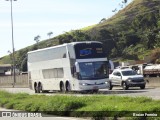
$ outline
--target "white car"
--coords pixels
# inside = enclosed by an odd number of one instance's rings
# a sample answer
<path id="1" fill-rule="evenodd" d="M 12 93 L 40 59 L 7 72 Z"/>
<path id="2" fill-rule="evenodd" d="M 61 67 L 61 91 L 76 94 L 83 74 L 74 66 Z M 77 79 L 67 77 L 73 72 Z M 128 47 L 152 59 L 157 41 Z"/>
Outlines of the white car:
<path id="1" fill-rule="evenodd" d="M 121 69 L 120 67 L 119 69 L 115 69 L 109 76 L 110 81 L 109 82 L 109 89 L 110 91 L 113 87 L 114 86 L 122 86 L 123 89 L 126 90 L 130 87 L 140 87 L 141 89 L 145 89 L 146 82 L 145 81 L 143 76 L 142 75 L 138 75 L 137 72 L 129 68 Z"/>

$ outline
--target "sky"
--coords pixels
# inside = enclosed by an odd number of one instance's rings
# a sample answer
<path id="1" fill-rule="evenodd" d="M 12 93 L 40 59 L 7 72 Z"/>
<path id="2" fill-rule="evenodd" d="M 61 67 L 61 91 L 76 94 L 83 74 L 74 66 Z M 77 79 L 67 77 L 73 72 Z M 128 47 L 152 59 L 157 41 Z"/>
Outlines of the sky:
<path id="1" fill-rule="evenodd" d="M 82 28 L 99 23 L 102 18 L 108 18 L 115 14 L 111 11 L 118 7 L 120 10 L 119 4 L 124 0 L 19 0 L 15 1 L 13 0 L 13 29 L 14 43 L 14 47 L 16 51 L 22 48 L 35 44 L 34 38 L 38 35 L 41 36 L 40 41 L 42 41 L 47 39 L 50 37 L 46 34 L 53 31 L 52 37 L 62 34 L 71 30 L 74 30 Z M 2 0 L 0 0 L 0 57 L 2 57 L 9 54 L 8 51 L 12 51 L 13 50 L 12 46 L 12 42 L 11 19 L 11 6 L 10 1 Z M 128 0 L 128 5 L 129 3 L 133 0 Z"/>

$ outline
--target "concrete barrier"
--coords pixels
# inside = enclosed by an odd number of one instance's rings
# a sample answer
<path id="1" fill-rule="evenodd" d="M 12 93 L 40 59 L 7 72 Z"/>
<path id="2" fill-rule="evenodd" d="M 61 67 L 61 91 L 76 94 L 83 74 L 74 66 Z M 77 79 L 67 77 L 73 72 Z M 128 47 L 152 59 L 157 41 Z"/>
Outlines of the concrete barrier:
<path id="1" fill-rule="evenodd" d="M 146 86 L 155 87 L 160 87 L 160 77 L 147 77 L 149 78 L 145 78 L 146 82 Z"/>
<path id="2" fill-rule="evenodd" d="M 16 82 L 14 87 L 29 87 L 28 82 L 28 75 L 26 74 L 22 75 L 16 75 Z M 13 85 L 14 81 L 13 76 L 0 76 L 0 85 L 1 89 L 3 87 L 13 87 Z M 153 87 L 160 87 L 160 77 L 148 77 L 150 78 L 145 78 L 146 82 L 146 86 Z"/>
<path id="3" fill-rule="evenodd" d="M 14 87 L 28 87 L 28 75 L 26 74 L 22 75 L 16 75 L 16 79 Z M 0 76 L 0 87 L 13 87 L 14 81 L 14 77 L 12 76 Z"/>

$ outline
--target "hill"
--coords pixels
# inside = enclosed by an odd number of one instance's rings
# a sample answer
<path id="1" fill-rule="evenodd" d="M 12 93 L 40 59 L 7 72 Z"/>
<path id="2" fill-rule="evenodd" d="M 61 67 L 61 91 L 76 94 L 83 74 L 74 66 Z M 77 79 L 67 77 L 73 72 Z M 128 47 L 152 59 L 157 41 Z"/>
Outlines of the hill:
<path id="1" fill-rule="evenodd" d="M 100 41 L 104 43 L 104 48 L 106 52 L 106 56 L 110 57 L 111 58 L 118 58 L 118 60 L 139 60 L 143 59 L 144 56 L 148 55 L 152 57 L 150 62 L 155 62 L 159 57 L 160 59 L 160 1 L 158 0 L 133 0 L 133 2 L 131 3 L 123 9 L 117 12 L 115 15 L 108 19 L 103 18 L 98 24 L 91 26 L 78 30 L 71 31 L 50 39 L 40 42 L 39 42 L 38 46 L 37 44 L 27 47 L 18 51 L 16 51 L 16 63 L 18 67 L 25 71 L 26 69 L 26 53 L 29 51 L 39 49 L 37 48 L 42 48 L 70 42 L 75 41 L 82 41 L 91 40 Z M 5 56 L 5 57 L 0 58 L 0 63 L 11 63 L 11 60 L 9 56 Z"/>

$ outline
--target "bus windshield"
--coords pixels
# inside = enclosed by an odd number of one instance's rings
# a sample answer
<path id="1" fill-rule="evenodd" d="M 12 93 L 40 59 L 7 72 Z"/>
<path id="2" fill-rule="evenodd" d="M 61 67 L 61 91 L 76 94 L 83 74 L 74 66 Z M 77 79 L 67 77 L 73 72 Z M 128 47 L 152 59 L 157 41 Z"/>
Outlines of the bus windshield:
<path id="1" fill-rule="evenodd" d="M 108 76 L 109 72 L 108 74 L 108 63 L 107 61 L 104 61 L 100 62 L 83 62 L 79 63 L 80 72 L 79 75 L 80 75 L 79 78 L 81 80 L 94 80 L 108 78 L 109 74 Z"/>

